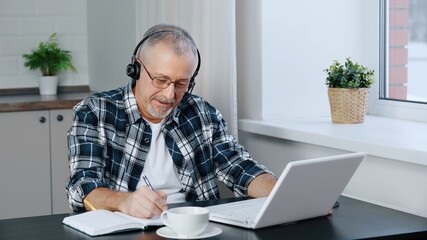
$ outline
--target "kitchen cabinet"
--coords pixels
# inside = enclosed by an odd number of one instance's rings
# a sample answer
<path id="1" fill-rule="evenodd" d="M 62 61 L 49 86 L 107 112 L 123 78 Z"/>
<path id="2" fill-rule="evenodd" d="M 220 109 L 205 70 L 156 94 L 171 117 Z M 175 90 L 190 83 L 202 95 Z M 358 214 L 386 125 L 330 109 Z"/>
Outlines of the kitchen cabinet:
<path id="1" fill-rule="evenodd" d="M 71 124 L 72 109 L 57 109 L 53 110 L 6 112 L 0 112 L 0 160 L 1 164 L 0 171 L 0 219 L 41 215 L 70 212 L 65 195 L 65 181 L 69 174 L 68 169 L 66 134 Z"/>
<path id="2" fill-rule="evenodd" d="M 67 153 L 68 149 L 67 142 L 67 132 L 72 123 L 72 109 L 65 109 L 63 110 L 50 110 L 50 128 L 51 152 L 52 196 L 52 213 L 54 214 L 71 212 L 65 192 L 65 183 L 69 175 L 69 171 Z"/>

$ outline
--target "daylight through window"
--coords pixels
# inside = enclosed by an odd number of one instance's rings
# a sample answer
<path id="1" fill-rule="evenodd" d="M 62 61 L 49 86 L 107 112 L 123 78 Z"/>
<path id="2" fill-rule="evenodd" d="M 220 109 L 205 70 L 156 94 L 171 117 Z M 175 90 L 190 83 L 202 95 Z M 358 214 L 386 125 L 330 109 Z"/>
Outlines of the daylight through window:
<path id="1" fill-rule="evenodd" d="M 383 71 L 381 79 L 380 98 L 384 99 L 413 102 L 422 103 L 427 103 L 427 1 L 423 0 L 389 0 L 384 2 L 382 11 L 384 11 L 382 22 L 383 32 L 382 44 L 383 48 L 382 61 Z"/>

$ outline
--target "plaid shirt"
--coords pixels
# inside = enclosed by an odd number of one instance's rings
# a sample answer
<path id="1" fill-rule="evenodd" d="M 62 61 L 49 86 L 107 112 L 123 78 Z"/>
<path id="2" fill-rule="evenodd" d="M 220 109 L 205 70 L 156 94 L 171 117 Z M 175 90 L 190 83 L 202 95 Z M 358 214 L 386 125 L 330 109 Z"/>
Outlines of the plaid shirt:
<path id="1" fill-rule="evenodd" d="M 73 122 L 68 134 L 68 153 L 70 172 L 70 177 L 66 185 L 67 194 L 69 202 L 74 211 L 79 212 L 84 211 L 83 200 L 94 188 L 105 187 L 119 191 L 134 191 L 139 181 L 150 146 L 151 136 L 151 130 L 149 125 L 140 115 L 132 89 L 136 81 L 132 80 L 126 86 L 108 92 L 98 93 L 82 101 L 74 107 Z M 256 176 L 269 171 L 263 166 L 254 161 L 245 149 L 228 133 L 227 126 L 221 114 L 212 106 L 201 98 L 194 95 L 186 94 L 178 107 L 171 112 L 166 118 L 161 130 L 177 171 L 187 201 L 214 199 L 220 198 L 219 191 L 215 179 L 220 180 L 238 196 L 247 196 L 247 188 L 249 184 Z"/>

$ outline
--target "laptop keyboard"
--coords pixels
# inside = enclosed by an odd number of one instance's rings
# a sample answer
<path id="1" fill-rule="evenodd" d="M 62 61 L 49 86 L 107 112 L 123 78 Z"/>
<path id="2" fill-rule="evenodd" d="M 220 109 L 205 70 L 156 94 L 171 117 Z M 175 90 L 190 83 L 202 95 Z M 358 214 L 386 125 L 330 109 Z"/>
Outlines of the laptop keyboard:
<path id="1" fill-rule="evenodd" d="M 238 202 L 236 202 L 209 207 L 212 214 L 219 217 L 221 216 L 226 218 L 246 220 L 253 220 L 257 215 L 259 211 L 263 205 L 265 199 L 254 199 Z"/>
<path id="2" fill-rule="evenodd" d="M 251 207 L 245 208 L 231 210 L 218 212 L 216 213 L 227 216 L 234 218 L 245 219 L 254 219 L 258 213 L 260 208 L 261 207 L 255 206 Z"/>

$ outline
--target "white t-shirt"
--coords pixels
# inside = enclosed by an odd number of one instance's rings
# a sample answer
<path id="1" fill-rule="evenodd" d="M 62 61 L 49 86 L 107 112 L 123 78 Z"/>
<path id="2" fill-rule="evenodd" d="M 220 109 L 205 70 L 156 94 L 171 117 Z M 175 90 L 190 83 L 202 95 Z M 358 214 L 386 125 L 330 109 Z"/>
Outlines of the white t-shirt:
<path id="1" fill-rule="evenodd" d="M 152 186 L 156 190 L 162 190 L 168 194 L 167 203 L 185 202 L 185 193 L 181 192 L 182 186 L 177 174 L 177 172 L 172 159 L 165 142 L 164 135 L 160 132 L 163 125 L 163 120 L 162 122 L 155 124 L 149 122 L 152 132 L 152 137 L 149 150 L 147 156 L 142 173 L 144 175 L 148 178 Z M 138 183 L 137 187 L 146 186 L 146 184 L 141 176 L 140 180 Z"/>

